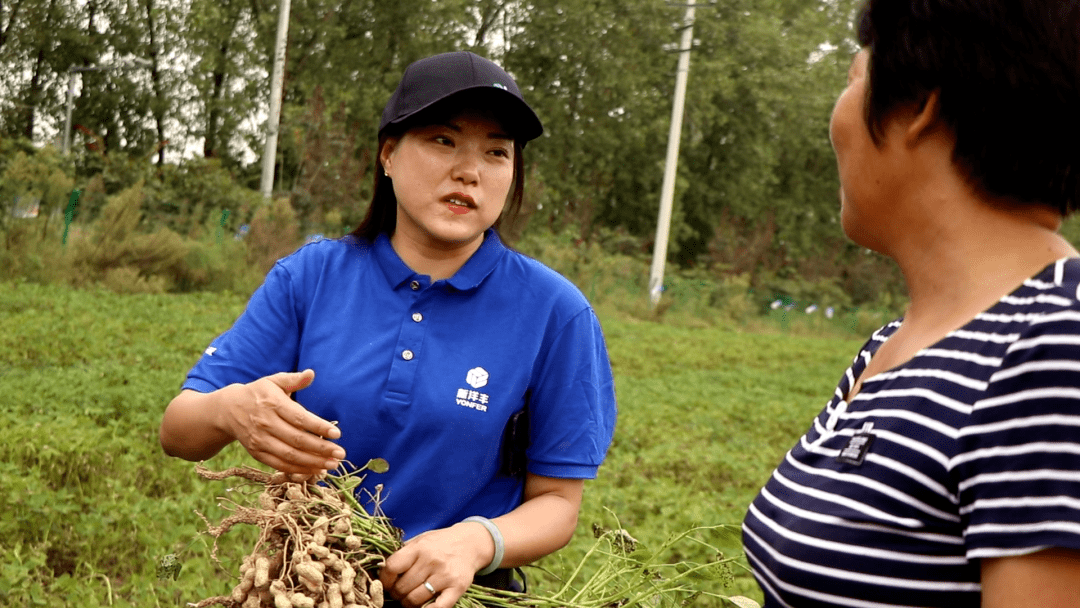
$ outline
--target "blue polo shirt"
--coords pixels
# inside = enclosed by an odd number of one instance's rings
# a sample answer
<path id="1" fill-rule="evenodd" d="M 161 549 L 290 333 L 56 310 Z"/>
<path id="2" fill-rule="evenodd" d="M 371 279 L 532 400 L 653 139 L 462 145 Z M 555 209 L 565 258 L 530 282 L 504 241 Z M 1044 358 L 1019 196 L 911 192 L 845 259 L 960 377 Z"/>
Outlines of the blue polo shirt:
<path id="1" fill-rule="evenodd" d="M 503 433 L 510 416 L 522 409 L 528 395 L 530 426 L 527 468 L 533 474 L 559 478 L 594 478 L 611 442 L 616 414 L 613 379 L 602 333 L 596 316 L 584 296 L 565 278 L 534 260 L 505 247 L 493 231 L 488 231 L 480 248 L 452 278 L 433 282 L 404 264 L 383 234 L 373 244 L 349 237 L 309 244 L 276 264 L 231 329 L 216 338 L 186 378 L 183 388 L 209 393 L 232 383 L 245 383 L 281 371 L 315 370 L 315 381 L 293 398 L 323 419 L 338 421 L 348 460 L 358 466 L 375 457 L 387 459 L 391 469 L 385 474 L 369 473 L 357 492 L 360 502 L 373 509 L 372 496 L 408 538 L 427 530 L 446 527 L 473 515 L 497 518 L 521 504 L 524 480 L 499 474 Z"/>

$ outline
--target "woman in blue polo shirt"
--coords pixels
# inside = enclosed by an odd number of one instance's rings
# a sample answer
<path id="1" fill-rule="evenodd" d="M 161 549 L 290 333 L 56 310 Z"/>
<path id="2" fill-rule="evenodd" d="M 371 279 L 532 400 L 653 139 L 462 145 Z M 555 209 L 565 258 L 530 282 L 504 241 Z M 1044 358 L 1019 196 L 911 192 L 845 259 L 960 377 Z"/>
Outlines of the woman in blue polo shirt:
<path id="1" fill-rule="evenodd" d="M 1057 229 L 1080 202 L 1080 3 L 1057 0 L 868 0 L 858 22 L 859 50 L 832 115 L 830 134 L 839 167 L 842 229 L 854 242 L 892 257 L 904 274 L 911 302 L 903 318 L 880 329 L 867 341 L 808 430 L 783 459 L 748 511 L 742 531 L 746 553 L 769 607 L 1080 608 L 1080 257 Z"/>
<path id="2" fill-rule="evenodd" d="M 232 328 L 213 341 L 165 412 L 160 435 L 166 453 L 194 461 L 208 458 L 238 440 L 256 460 L 289 473 L 316 474 L 336 468 L 343 458 L 360 464 L 378 456 L 391 463 L 388 474 L 370 474 L 357 492 L 361 502 L 375 502 L 405 532 L 406 545 L 387 560 L 381 576 L 390 594 L 412 608 L 434 599 L 435 608 L 449 608 L 474 580 L 505 586 L 507 569 L 531 562 L 566 545 L 575 529 L 584 480 L 595 476 L 612 438 L 616 411 L 611 370 L 598 320 L 581 292 L 555 272 L 503 245 L 494 227 L 522 202 L 524 144 L 542 134 L 542 126 L 513 81 L 499 66 L 470 52 L 435 55 L 408 66 L 381 119 L 373 201 L 362 224 L 347 237 L 310 244 L 277 263 Z"/>

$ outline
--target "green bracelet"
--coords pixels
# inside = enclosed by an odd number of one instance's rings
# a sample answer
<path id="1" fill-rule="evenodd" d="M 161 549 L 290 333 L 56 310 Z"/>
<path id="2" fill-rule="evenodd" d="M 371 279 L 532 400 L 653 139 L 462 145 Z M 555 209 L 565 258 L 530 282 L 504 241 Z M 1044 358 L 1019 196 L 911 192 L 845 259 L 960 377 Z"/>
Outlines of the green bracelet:
<path id="1" fill-rule="evenodd" d="M 476 573 L 481 576 L 489 574 L 499 568 L 504 556 L 505 547 L 503 538 L 498 528 L 493 522 L 486 518 L 479 516 L 470 516 L 463 520 L 465 522 L 474 522 L 479 523 L 485 527 L 491 536 L 494 543 L 495 549 L 493 557 L 489 565 Z"/>

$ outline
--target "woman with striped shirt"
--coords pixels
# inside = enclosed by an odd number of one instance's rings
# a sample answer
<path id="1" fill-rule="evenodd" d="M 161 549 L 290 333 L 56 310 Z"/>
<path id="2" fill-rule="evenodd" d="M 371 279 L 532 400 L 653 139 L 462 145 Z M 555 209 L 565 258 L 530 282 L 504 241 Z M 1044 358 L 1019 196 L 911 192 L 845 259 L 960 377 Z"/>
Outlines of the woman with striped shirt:
<path id="1" fill-rule="evenodd" d="M 1080 197 L 1080 5 L 1072 0 L 868 0 L 858 19 L 859 50 L 832 115 L 830 134 L 839 168 L 842 227 L 852 241 L 895 259 L 905 276 L 911 304 L 902 318 L 875 332 L 856 356 L 822 412 L 784 458 L 749 509 L 743 527 L 745 550 L 770 607 L 1080 607 L 1080 257 L 1057 231 Z"/>

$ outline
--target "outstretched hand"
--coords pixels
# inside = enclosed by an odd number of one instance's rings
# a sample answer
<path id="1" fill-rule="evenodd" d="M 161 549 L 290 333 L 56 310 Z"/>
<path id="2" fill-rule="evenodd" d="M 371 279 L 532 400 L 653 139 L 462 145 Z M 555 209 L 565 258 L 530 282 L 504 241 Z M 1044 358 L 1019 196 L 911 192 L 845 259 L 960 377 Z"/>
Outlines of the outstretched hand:
<path id="1" fill-rule="evenodd" d="M 314 371 L 309 369 L 301 372 L 283 372 L 264 377 L 243 386 L 236 399 L 230 400 L 229 423 L 233 435 L 256 460 L 283 472 L 306 475 L 317 475 L 336 468 L 346 454 L 341 447 L 325 439 L 338 439 L 341 434 L 339 429 L 329 422 L 313 414 L 291 399 L 291 394 L 310 385 L 314 378 Z"/>

